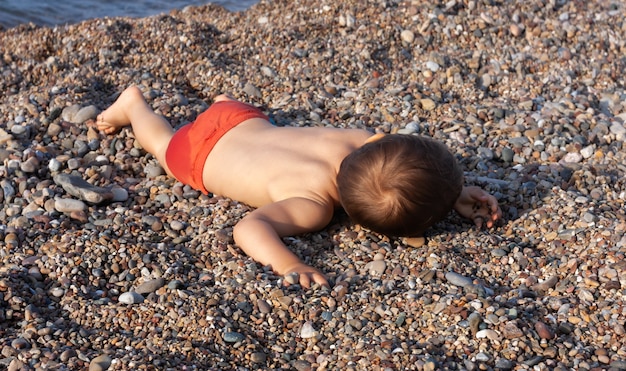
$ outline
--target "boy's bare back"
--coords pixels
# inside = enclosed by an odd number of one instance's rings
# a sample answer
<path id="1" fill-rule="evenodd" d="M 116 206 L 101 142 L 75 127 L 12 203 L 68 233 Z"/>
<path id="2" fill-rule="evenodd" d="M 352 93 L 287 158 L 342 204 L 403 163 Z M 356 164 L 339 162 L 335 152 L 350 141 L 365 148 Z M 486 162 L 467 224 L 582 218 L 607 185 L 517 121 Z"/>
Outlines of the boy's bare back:
<path id="1" fill-rule="evenodd" d="M 253 118 L 242 123 L 232 129 L 223 136 L 213 149 L 206 160 L 203 172 L 203 180 L 206 188 L 211 192 L 237 200 L 256 207 L 295 197 L 309 198 L 332 207 L 339 206 L 336 178 L 342 160 L 349 154 L 364 144 L 373 134 L 365 130 L 312 127 L 305 128 L 277 127 L 265 120 L 258 118 Z"/>

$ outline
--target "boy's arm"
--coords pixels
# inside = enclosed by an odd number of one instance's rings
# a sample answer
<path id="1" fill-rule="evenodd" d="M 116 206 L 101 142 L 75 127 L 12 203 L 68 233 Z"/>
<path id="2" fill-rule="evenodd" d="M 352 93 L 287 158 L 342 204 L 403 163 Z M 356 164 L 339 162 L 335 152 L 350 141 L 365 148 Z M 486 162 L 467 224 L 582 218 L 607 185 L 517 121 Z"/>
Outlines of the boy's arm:
<path id="1" fill-rule="evenodd" d="M 318 202 L 305 198 L 298 197 L 287 199 L 258 208 L 245 217 L 234 227 L 233 234 L 235 241 L 244 252 L 256 261 L 264 265 L 271 265 L 273 270 L 278 274 L 285 275 L 298 272 L 301 285 L 308 288 L 312 281 L 328 287 L 328 282 L 323 274 L 318 270 L 303 263 L 282 241 L 281 237 L 295 235 L 320 230 L 330 222 L 334 209 L 333 205 Z"/>
<path id="2" fill-rule="evenodd" d="M 480 188 L 475 186 L 471 186 L 467 187 L 464 187 L 453 208 L 461 215 L 473 221 L 478 228 L 482 227 L 483 221 L 488 228 L 493 226 L 495 221 L 501 218 L 502 214 L 496 198 Z"/>

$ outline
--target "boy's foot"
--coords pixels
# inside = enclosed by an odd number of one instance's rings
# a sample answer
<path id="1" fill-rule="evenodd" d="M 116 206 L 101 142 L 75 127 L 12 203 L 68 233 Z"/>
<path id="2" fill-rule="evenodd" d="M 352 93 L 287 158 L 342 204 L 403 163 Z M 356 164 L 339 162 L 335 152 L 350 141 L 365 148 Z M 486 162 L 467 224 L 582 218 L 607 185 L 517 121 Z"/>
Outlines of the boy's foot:
<path id="1" fill-rule="evenodd" d="M 113 134 L 120 130 L 122 127 L 130 125 L 130 120 L 127 114 L 132 107 L 137 104 L 146 104 L 145 100 L 141 91 L 137 86 L 131 86 L 124 91 L 111 106 L 102 112 L 97 116 L 96 125 L 99 130 L 107 134 Z"/>

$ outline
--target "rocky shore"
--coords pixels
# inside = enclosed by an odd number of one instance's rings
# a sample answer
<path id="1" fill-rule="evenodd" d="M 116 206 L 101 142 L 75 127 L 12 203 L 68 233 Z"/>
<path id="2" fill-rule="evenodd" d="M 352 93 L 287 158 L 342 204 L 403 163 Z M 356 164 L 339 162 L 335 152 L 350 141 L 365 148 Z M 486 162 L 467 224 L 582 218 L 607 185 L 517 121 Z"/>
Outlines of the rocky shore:
<path id="1" fill-rule="evenodd" d="M 624 3 L 616 1 L 466 1 L 431 2 L 411 0 L 341 1 L 262 1 L 245 12 L 230 13 L 216 6 L 191 7 L 144 19 L 101 19 L 47 29 L 26 24 L 0 33 L 0 368 L 11 370 L 439 370 L 626 370 L 626 147 L 626 28 Z M 177 126 L 190 122 L 221 91 L 264 108 L 277 125 L 363 127 L 377 131 L 429 135 L 447 143 L 465 168 L 467 183 L 482 186 L 497 196 L 506 218 L 495 229 L 477 230 L 453 213 L 423 238 L 398 239 L 377 235 L 352 224 L 341 212 L 324 231 L 284 240 L 304 259 L 327 273 L 335 285 L 330 289 L 283 286 L 283 279 L 245 256 L 232 241 L 232 227 L 250 208 L 235 201 L 215 196 L 204 196 L 164 175 L 156 160 L 141 149 L 128 129 L 109 137 L 96 131 L 92 120 L 129 84 L 139 85 L 154 108 Z"/>

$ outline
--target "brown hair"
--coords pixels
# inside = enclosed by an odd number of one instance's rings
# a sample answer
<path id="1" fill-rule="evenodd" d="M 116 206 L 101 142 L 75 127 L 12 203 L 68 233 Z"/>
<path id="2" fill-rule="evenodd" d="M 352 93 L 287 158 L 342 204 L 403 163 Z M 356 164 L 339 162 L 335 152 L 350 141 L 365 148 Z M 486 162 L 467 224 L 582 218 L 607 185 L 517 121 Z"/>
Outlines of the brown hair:
<path id="1" fill-rule="evenodd" d="M 445 145 L 431 138 L 422 136 L 393 134 L 364 145 L 349 155 L 342 161 L 337 178 L 338 189 L 342 206 L 350 217 L 356 222 L 374 231 L 392 236 L 413 236 L 423 233 L 426 229 L 444 218 L 453 207 L 462 189 L 463 174 L 456 160 Z"/>

